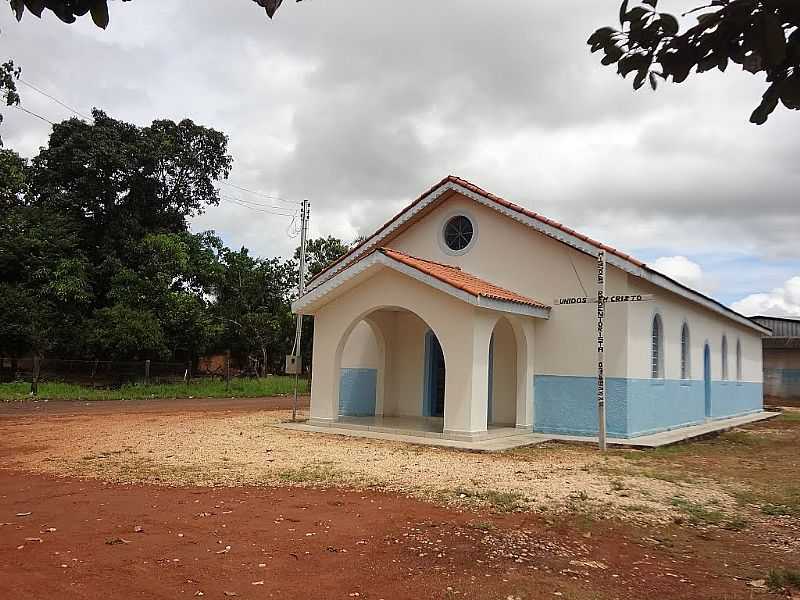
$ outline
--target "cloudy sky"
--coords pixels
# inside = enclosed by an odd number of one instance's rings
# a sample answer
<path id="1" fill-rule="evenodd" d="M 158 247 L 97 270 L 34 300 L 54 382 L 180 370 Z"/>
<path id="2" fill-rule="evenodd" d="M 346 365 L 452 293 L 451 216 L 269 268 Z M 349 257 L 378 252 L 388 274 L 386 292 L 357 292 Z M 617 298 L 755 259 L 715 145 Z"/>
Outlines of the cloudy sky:
<path id="1" fill-rule="evenodd" d="M 2 57 L 11 56 L 23 67 L 23 79 L 84 113 L 96 105 L 115 117 L 144 125 L 156 118 L 188 118 L 228 133 L 235 165 L 229 182 L 262 195 L 227 186 L 222 203 L 194 221 L 195 230 L 214 229 L 232 246 L 244 245 L 264 256 L 289 255 L 297 241 L 286 234 L 291 219 L 276 213 L 291 213 L 302 198 L 312 200 L 312 234 L 352 239 L 376 226 L 445 175 L 452 173 L 636 255 L 655 267 L 750 314 L 800 315 L 800 215 L 797 192 L 800 187 L 800 114 L 779 108 L 764 127 L 746 122 L 764 90 L 763 80 L 733 68 L 726 74 L 710 73 L 684 84 L 636 92 L 588 52 L 585 40 L 596 27 L 615 23 L 617 1 L 441 0 L 309 0 L 287 3 L 272 22 L 250 0 L 111 1 L 111 26 L 103 32 L 86 21 L 68 27 L 49 14 L 41 21 L 29 14 L 17 25 L 7 7 L 0 7 Z M 51 125 L 18 110 L 6 110 L 1 132 L 6 145 L 29 157 L 46 141 Z M 22 85 L 23 106 L 55 122 L 73 115 L 68 109 Z M 673 0 L 660 3 L 662 10 L 682 10 L 696 3 Z"/>

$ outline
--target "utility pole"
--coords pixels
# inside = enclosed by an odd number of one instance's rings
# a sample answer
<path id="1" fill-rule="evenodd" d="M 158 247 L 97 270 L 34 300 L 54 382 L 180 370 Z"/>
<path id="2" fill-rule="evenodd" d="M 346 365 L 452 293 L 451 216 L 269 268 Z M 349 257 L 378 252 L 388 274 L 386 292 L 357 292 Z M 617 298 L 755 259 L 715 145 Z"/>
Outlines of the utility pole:
<path id="1" fill-rule="evenodd" d="M 306 253 L 306 247 L 308 223 L 310 218 L 310 202 L 303 199 L 301 209 L 301 228 L 300 241 L 301 247 L 299 269 L 298 292 L 298 297 L 303 296 L 305 289 Z M 296 420 L 298 405 L 298 385 L 299 373 L 302 367 L 301 361 L 297 358 L 301 351 L 302 327 L 303 314 L 299 311 L 297 315 L 296 335 L 292 352 L 292 356 L 296 357 L 295 362 L 294 398 L 292 414 L 292 422 Z"/>

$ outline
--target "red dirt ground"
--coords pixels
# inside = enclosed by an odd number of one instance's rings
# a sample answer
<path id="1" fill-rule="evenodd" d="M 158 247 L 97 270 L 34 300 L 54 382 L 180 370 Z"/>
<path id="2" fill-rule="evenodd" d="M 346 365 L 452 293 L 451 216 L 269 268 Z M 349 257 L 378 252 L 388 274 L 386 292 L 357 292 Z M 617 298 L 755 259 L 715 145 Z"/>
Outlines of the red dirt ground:
<path id="1" fill-rule="evenodd" d="M 0 468 L 0 599 L 217 598 L 265 599 L 270 598 L 414 599 L 427 598 L 528 599 L 649 599 L 726 600 L 767 595 L 746 584 L 786 561 L 759 538 L 719 529 L 703 530 L 682 526 L 641 528 L 615 521 L 592 520 L 577 515 L 553 521 L 535 514 L 503 514 L 465 512 L 431 505 L 395 494 L 298 488 L 181 488 L 107 484 L 99 481 L 52 477 Z M 264 409 L 256 400 L 251 407 L 183 400 L 175 405 L 147 402 L 145 409 L 181 412 Z M 0 457 L 13 455 L 19 448 L 0 438 Z M 59 407 L 57 415 L 99 408 Z M 129 411 L 131 406 L 115 403 L 103 410 Z"/>

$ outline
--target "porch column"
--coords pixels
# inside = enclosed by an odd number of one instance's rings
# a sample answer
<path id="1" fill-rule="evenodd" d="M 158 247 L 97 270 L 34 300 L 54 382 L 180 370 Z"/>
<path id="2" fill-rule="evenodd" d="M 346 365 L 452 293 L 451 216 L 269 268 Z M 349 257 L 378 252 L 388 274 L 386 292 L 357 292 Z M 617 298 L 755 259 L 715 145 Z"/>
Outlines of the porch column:
<path id="1" fill-rule="evenodd" d="M 496 315 L 486 310 L 474 309 L 470 318 L 461 322 L 453 320 L 453 327 L 449 327 L 445 340 L 441 340 L 445 353 L 446 373 L 444 420 L 444 434 L 454 437 L 470 438 L 487 431 L 488 405 L 488 370 L 489 346 L 492 332 L 497 319 Z"/>
<path id="2" fill-rule="evenodd" d="M 341 332 L 337 331 L 334 320 L 325 318 L 324 314 L 318 313 L 314 318 L 313 363 L 313 380 L 311 394 L 310 423 L 330 424 L 338 418 L 340 371 L 340 356 L 337 356 L 337 348 L 340 342 Z"/>
<path id="3" fill-rule="evenodd" d="M 535 322 L 529 318 L 521 318 L 514 321 L 515 334 L 517 338 L 517 382 L 516 427 L 528 430 L 532 429 L 533 423 L 535 368 Z"/>

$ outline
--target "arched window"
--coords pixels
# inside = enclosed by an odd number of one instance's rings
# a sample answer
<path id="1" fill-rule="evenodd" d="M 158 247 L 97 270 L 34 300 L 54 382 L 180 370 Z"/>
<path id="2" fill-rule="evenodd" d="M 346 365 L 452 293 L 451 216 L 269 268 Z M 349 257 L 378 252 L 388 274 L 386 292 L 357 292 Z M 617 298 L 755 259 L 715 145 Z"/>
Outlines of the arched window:
<path id="1" fill-rule="evenodd" d="M 722 380 L 728 380 L 728 354 L 727 337 L 723 334 L 721 345 L 721 359 L 722 363 L 721 366 Z"/>
<path id="2" fill-rule="evenodd" d="M 688 324 L 684 323 L 681 330 L 681 379 L 687 380 L 691 378 L 690 346 L 690 334 Z"/>
<path id="3" fill-rule="evenodd" d="M 736 375 L 737 381 L 742 381 L 742 355 L 741 344 L 739 339 L 737 339 L 736 352 Z"/>
<path id="4" fill-rule="evenodd" d="M 660 315 L 656 314 L 653 319 L 652 326 L 651 362 L 651 377 L 655 379 L 662 378 L 664 373 L 663 362 L 663 327 Z"/>

